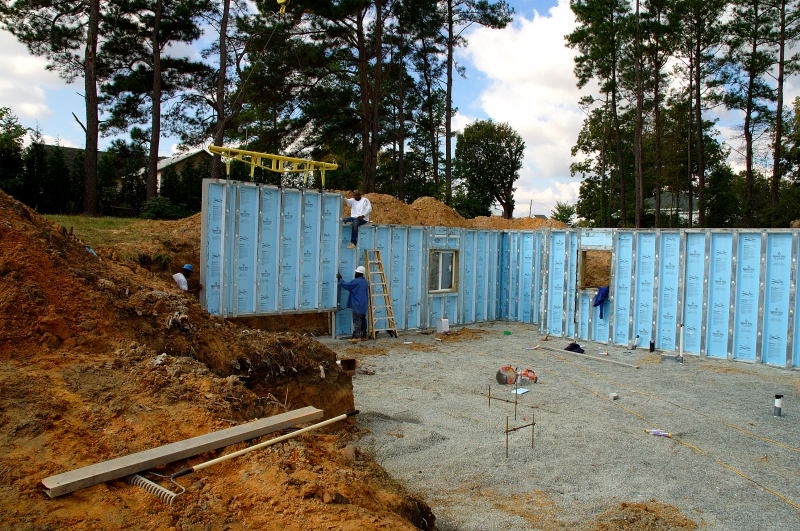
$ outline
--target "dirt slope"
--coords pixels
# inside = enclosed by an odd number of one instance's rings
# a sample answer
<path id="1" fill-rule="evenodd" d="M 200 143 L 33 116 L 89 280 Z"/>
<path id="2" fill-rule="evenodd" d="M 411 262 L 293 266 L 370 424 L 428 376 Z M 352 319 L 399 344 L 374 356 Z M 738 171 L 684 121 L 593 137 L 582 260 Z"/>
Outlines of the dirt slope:
<path id="1" fill-rule="evenodd" d="M 51 500 L 42 493 L 38 481 L 49 475 L 226 427 L 248 419 L 310 404 L 322 407 L 328 417 L 354 407 L 350 377 L 338 369 L 333 352 L 309 338 L 291 333 L 274 334 L 245 328 L 207 315 L 194 298 L 130 260 L 113 260 L 114 250 L 93 254 L 76 238 L 0 191 L 0 527 L 18 529 L 65 528 L 156 528 L 219 529 L 224 528 L 301 529 L 330 527 L 341 529 L 411 529 L 410 518 L 423 526 L 434 521 L 426 505 L 400 491 L 370 460 L 346 446 L 354 427 L 343 424 L 328 435 L 306 436 L 272 449 L 244 457 L 186 478 L 189 492 L 168 509 L 149 493 L 116 481 Z M 213 452 L 191 461 L 195 463 L 219 454 Z"/>

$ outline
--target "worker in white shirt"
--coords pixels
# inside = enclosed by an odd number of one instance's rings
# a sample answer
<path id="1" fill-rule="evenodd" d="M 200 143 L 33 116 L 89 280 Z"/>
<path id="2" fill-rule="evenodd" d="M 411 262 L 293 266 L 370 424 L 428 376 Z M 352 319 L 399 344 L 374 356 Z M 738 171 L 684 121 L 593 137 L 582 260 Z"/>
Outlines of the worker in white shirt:
<path id="1" fill-rule="evenodd" d="M 352 227 L 351 238 L 351 242 L 347 247 L 351 249 L 356 248 L 358 237 L 358 232 L 360 226 L 369 222 L 369 215 L 373 209 L 371 203 L 367 198 L 362 196 L 359 190 L 353 190 L 353 198 L 348 198 L 344 201 L 350 206 L 351 212 L 350 217 L 343 218 L 343 222 L 350 222 Z"/>
<path id="2" fill-rule="evenodd" d="M 190 264 L 185 264 L 179 272 L 173 275 L 173 279 L 174 279 L 177 285 L 181 290 L 194 293 L 200 290 L 200 287 L 189 290 L 188 279 L 193 273 L 193 266 Z"/>

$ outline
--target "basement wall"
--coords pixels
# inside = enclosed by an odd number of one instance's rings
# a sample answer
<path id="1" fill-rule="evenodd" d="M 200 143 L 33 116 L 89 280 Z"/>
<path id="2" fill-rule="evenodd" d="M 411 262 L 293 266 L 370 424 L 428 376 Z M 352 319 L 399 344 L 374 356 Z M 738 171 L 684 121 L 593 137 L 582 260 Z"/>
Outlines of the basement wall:
<path id="1" fill-rule="evenodd" d="M 794 342 L 794 330 L 800 330 L 800 303 L 796 291 L 800 230 L 645 230 L 581 229 L 516 231 L 368 224 L 361 227 L 357 249 L 348 249 L 350 226 L 340 223 L 343 202 L 341 194 L 208 179 L 203 182 L 201 257 L 202 304 L 211 314 L 232 317 L 330 311 L 335 335 L 350 335 L 353 327 L 347 292 L 336 287 L 336 272 L 349 281 L 357 265 L 365 265 L 365 250 L 380 249 L 398 330 L 433 328 L 438 318 L 447 318 L 451 326 L 488 321 L 507 320 L 538 324 L 544 334 L 647 348 L 652 339 L 659 350 L 678 351 L 683 323 L 685 353 L 800 368 L 800 342 Z M 596 287 L 581 288 L 586 250 L 610 254 L 610 296 L 602 311 L 593 305 Z M 454 251 L 457 256 L 455 290 L 429 291 L 432 251 Z M 386 316 L 379 308 L 376 317 Z"/>

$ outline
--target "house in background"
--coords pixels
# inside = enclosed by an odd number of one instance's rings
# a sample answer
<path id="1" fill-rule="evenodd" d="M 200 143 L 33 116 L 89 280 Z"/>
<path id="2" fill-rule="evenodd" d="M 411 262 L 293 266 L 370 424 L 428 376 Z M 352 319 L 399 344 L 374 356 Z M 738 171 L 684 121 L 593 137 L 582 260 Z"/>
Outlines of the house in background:
<path id="1" fill-rule="evenodd" d="M 163 173 L 169 168 L 173 168 L 177 173 L 181 173 L 184 168 L 191 166 L 197 167 L 204 162 L 210 162 L 214 155 L 205 148 L 201 148 L 176 155 L 171 157 L 167 157 L 159 160 L 157 167 L 157 189 L 161 189 L 161 181 Z M 142 168 L 141 172 L 146 173 L 146 168 Z"/>

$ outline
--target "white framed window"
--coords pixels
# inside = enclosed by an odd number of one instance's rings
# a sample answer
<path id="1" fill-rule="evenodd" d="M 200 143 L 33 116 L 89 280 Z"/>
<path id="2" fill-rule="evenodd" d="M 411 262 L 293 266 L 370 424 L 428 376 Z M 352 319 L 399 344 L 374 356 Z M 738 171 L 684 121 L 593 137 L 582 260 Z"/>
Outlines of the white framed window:
<path id="1" fill-rule="evenodd" d="M 457 287 L 458 251 L 452 250 L 431 250 L 429 256 L 429 292 L 455 292 Z"/>

